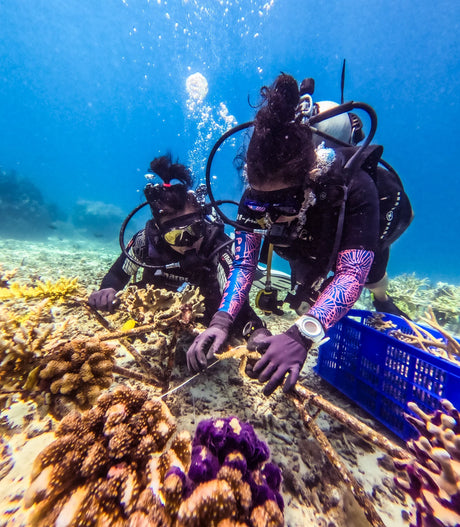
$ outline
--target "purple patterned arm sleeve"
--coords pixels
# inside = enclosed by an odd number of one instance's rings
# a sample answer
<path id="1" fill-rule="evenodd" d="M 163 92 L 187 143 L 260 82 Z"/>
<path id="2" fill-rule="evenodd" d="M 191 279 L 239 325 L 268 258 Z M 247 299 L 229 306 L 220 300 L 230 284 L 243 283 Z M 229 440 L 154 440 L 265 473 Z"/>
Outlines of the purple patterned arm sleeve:
<path id="1" fill-rule="evenodd" d="M 240 231 L 235 231 L 235 255 L 224 292 L 219 310 L 228 312 L 234 319 L 240 310 L 249 293 L 253 280 L 258 261 L 258 257 L 261 241 L 261 235 Z"/>
<path id="2" fill-rule="evenodd" d="M 344 316 L 357 300 L 360 295 L 374 258 L 374 253 L 370 251 L 352 249 L 339 252 L 337 260 L 336 271 L 333 279 L 330 284 L 326 287 L 308 313 L 318 319 L 326 330 L 333 326 L 340 318 Z"/>

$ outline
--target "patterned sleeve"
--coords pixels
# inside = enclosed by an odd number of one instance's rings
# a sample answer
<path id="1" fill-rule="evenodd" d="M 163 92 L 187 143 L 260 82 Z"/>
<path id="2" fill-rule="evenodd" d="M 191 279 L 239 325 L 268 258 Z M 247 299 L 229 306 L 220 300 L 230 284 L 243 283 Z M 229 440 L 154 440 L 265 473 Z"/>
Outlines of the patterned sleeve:
<path id="1" fill-rule="evenodd" d="M 317 318 L 326 330 L 331 327 L 347 313 L 358 299 L 360 295 L 374 258 L 374 253 L 371 251 L 352 249 L 339 252 L 336 267 L 336 271 L 333 279 L 321 294 L 315 303 L 307 313 Z"/>
<path id="2" fill-rule="evenodd" d="M 219 309 L 219 310 L 228 312 L 228 314 L 235 318 L 248 296 L 253 280 L 257 265 L 259 252 L 261 241 L 261 235 L 242 231 L 235 231 L 235 255 Z"/>

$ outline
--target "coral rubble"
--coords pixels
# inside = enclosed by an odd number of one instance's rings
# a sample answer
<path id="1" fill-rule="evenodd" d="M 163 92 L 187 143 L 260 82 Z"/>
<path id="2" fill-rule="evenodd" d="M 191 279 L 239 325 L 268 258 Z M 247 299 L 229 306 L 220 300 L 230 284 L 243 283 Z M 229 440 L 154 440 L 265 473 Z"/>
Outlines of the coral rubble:
<path id="1" fill-rule="evenodd" d="M 395 466 L 399 469 L 405 471 L 405 477 L 399 477 L 395 479 L 397 485 L 413 498 L 416 508 L 416 514 L 415 523 L 411 523 L 411 527 L 454 527 L 460 525 L 460 413 L 450 402 L 442 400 L 443 410 L 439 410 L 431 415 L 426 414 L 414 403 L 409 403 L 409 407 L 417 416 L 406 415 L 406 419 L 419 431 L 420 435 L 416 440 L 410 440 L 407 445 L 410 452 L 415 458 L 403 461 L 395 461 Z"/>

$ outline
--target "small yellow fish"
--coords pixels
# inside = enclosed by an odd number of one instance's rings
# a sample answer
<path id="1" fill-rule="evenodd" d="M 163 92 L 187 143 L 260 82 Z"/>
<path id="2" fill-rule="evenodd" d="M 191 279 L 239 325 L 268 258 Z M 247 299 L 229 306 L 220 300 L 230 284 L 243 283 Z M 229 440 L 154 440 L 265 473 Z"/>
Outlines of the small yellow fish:
<path id="1" fill-rule="evenodd" d="M 121 329 L 123 331 L 127 331 L 133 329 L 137 324 L 136 320 L 130 319 L 128 321 L 124 323 Z"/>

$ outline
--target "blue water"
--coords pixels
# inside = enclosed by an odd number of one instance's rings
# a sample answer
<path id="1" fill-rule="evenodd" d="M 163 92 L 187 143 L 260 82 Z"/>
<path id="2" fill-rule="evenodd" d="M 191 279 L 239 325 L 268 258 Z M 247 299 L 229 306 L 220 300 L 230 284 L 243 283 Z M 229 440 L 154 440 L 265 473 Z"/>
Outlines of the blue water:
<path id="1" fill-rule="evenodd" d="M 342 60 L 347 59 L 345 98 L 371 103 L 380 117 L 375 141 L 385 146 L 384 158 L 399 171 L 417 213 L 413 224 L 393 248 L 389 274 L 414 273 L 459 284 L 458 202 L 460 194 L 457 165 L 460 79 L 459 3 L 445 0 L 409 2 L 311 0 L 207 0 L 102 0 L 0 0 L 0 166 L 32 181 L 47 203 L 56 203 L 68 218 L 76 217 L 85 203 L 95 203 L 121 217 L 139 203 L 150 159 L 169 150 L 193 169 L 197 183 L 203 181 L 206 158 L 213 144 L 230 123 L 251 120 L 254 111 L 247 102 L 256 103 L 260 87 L 273 81 L 281 70 L 301 80 L 308 75 L 316 79 L 315 99 L 339 100 Z M 238 199 L 241 185 L 231 165 L 239 141 L 225 147 L 216 163 L 214 186 L 219 197 Z M 208 93 L 196 102 L 186 88 L 187 77 L 199 72 L 207 82 Z"/>

